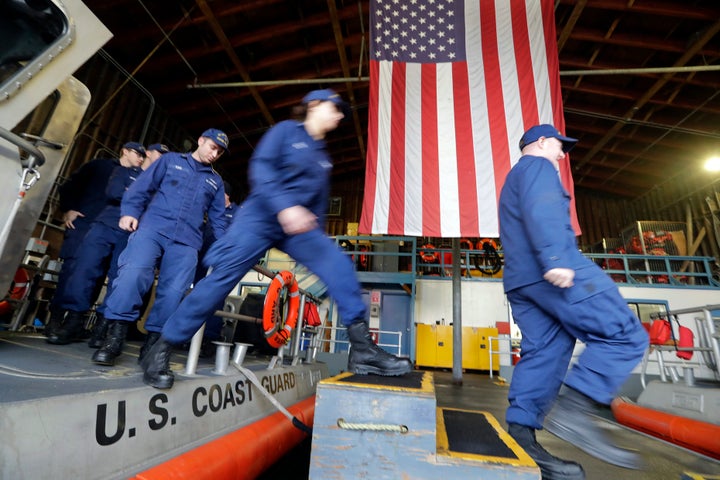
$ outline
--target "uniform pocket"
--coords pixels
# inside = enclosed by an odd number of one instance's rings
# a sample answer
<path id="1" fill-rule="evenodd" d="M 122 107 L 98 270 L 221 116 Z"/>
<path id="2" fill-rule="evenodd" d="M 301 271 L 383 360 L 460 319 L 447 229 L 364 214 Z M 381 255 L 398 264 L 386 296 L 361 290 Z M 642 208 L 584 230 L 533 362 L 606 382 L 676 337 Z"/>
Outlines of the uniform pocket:
<path id="1" fill-rule="evenodd" d="M 601 269 L 590 267 L 577 270 L 574 280 L 574 286 L 563 290 L 566 299 L 569 303 L 574 304 L 605 291 L 616 288 L 614 283 Z"/>

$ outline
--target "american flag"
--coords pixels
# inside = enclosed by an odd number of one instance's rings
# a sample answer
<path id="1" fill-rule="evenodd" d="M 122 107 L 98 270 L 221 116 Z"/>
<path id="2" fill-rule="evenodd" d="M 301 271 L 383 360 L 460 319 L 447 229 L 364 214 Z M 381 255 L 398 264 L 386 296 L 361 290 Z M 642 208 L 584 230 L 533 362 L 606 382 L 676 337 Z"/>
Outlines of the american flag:
<path id="1" fill-rule="evenodd" d="M 552 0 L 371 0 L 370 77 L 368 148 L 364 199 L 359 230 L 364 233 L 440 237 L 498 237 L 497 200 L 506 174 L 520 156 L 518 142 L 524 131 L 535 124 L 552 123 L 565 134 L 560 87 L 553 5 Z M 567 155 L 561 165 L 561 178 L 566 189 L 573 195 L 573 184 Z M 580 234 L 573 202 L 572 212 L 575 229 Z"/>

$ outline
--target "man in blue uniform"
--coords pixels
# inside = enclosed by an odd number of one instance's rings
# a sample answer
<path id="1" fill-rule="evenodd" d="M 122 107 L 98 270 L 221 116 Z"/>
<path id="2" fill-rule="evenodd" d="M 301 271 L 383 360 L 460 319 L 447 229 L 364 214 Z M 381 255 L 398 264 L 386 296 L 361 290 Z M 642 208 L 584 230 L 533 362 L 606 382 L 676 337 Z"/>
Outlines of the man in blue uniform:
<path id="1" fill-rule="evenodd" d="M 208 129 L 199 137 L 197 149 L 191 153 L 170 152 L 161 156 L 129 187 L 122 200 L 119 227 L 133 233 L 118 260 L 118 275 L 112 286 L 112 291 L 105 301 L 105 317 L 109 324 L 104 344 L 93 356 L 93 362 L 103 365 L 114 365 L 115 360 L 121 353 L 129 325 L 138 319 L 144 296 L 153 284 L 156 266 L 159 272 L 155 301 L 145 325 L 147 332 L 159 332 L 170 313 L 174 311 L 190 286 L 196 269 L 198 251 L 202 244 L 202 228 L 205 217 L 215 236 L 220 237 L 226 228 L 223 180 L 211 166 L 228 148 L 227 134 L 217 129 Z"/>
<path id="2" fill-rule="evenodd" d="M 171 388 L 175 379 L 169 365 L 172 347 L 188 341 L 216 307 L 270 247 L 275 247 L 285 252 L 317 275 L 328 288 L 328 293 L 335 299 L 342 322 L 347 326 L 351 347 L 348 370 L 359 374 L 402 375 L 413 370 L 409 359 L 395 357 L 379 348 L 372 340 L 365 317 L 366 309 L 351 261 L 325 233 L 324 223 L 328 202 L 332 162 L 325 148 L 325 135 L 336 128 L 348 106 L 334 91 L 327 89 L 309 92 L 295 111 L 296 119 L 279 122 L 263 136 L 250 159 L 249 176 L 251 192 L 236 214 L 226 234 L 213 244 L 206 256 L 206 264 L 213 267 L 211 273 L 199 282 L 164 326 L 161 337 L 141 364 L 144 370 L 144 382 L 157 388 Z"/>
<path id="3" fill-rule="evenodd" d="M 612 280 L 594 263 L 579 252 L 570 219 L 570 196 L 561 183 L 559 176 L 559 162 L 578 140 L 564 136 L 553 126 L 545 124 L 529 128 L 520 141 L 521 158 L 508 174 L 499 199 L 500 236 L 505 257 L 504 286 L 514 319 L 522 332 L 521 359 L 515 368 L 509 392 L 509 406 L 506 413 L 508 431 L 538 464 L 544 479 L 583 479 L 585 473 L 579 464 L 554 457 L 542 448 L 535 439 L 535 431 L 544 427 L 550 432 L 603 460 L 627 468 L 639 468 L 639 461 L 635 454 L 613 445 L 592 419 L 598 412 L 599 404 L 608 405 L 642 357 L 649 339 L 639 320 L 630 310 Z M 577 339 L 586 346 L 575 365 L 567 370 Z M 544 419 L 556 399 L 555 408 Z"/>
<path id="4" fill-rule="evenodd" d="M 143 165 L 143 169 L 145 170 L 161 156 L 164 154 L 169 152 L 169 149 L 167 145 L 160 143 L 156 143 L 148 146 L 147 149 L 146 160 Z"/>
<path id="5" fill-rule="evenodd" d="M 67 321 L 69 322 L 64 332 L 51 343 L 68 343 L 75 338 L 75 333 L 68 334 L 68 332 L 75 332 L 77 324 L 82 324 L 82 318 L 74 316 L 66 321 L 67 309 L 62 305 L 67 294 L 66 289 L 74 287 L 69 280 L 73 273 L 76 261 L 86 254 L 86 246 L 79 248 L 93 221 L 106 206 L 108 201 L 105 190 L 113 171 L 120 165 L 124 167 L 139 166 L 145 157 L 145 146 L 135 142 L 127 142 L 122 146 L 120 159 L 104 158 L 94 159 L 80 167 L 59 189 L 60 201 L 59 207 L 63 213 L 63 221 L 66 229 L 59 257 L 64 259 L 53 298 L 50 303 L 51 318 L 44 332 L 49 337 Z M 99 287 L 92 286 L 93 299 L 99 292 Z"/>

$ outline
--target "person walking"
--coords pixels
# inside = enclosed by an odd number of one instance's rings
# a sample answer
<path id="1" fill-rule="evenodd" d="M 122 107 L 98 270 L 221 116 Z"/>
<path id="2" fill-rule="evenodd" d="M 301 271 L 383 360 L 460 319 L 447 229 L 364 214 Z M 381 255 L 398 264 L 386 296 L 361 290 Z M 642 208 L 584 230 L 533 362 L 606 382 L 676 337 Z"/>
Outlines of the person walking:
<path id="1" fill-rule="evenodd" d="M 612 280 L 598 266 L 579 251 L 570 219 L 570 196 L 559 179 L 559 162 L 578 140 L 563 135 L 551 124 L 536 125 L 525 132 L 518 144 L 523 155 L 506 177 L 499 199 L 500 236 L 505 262 L 503 282 L 514 320 L 522 332 L 521 358 L 515 367 L 509 391 L 506 418 L 509 433 L 540 467 L 544 479 L 583 479 L 585 474 L 580 464 L 553 456 L 536 442 L 535 431 L 543 428 L 606 462 L 628 468 L 640 468 L 640 460 L 633 452 L 615 446 L 604 432 L 593 420 L 601 405 L 608 405 L 640 360 L 648 344 L 648 336 L 640 321 L 631 311 Z M 586 346 L 577 362 L 567 371 L 577 339 Z"/>
<path id="2" fill-rule="evenodd" d="M 205 131 L 198 139 L 197 149 L 191 153 L 170 152 L 161 156 L 129 187 L 122 200 L 119 227 L 132 233 L 124 250 L 118 260 L 118 274 L 106 299 L 104 316 L 108 322 L 107 333 L 102 346 L 92 357 L 94 363 L 102 365 L 114 365 L 116 359 L 122 352 L 129 325 L 137 320 L 146 294 L 154 283 L 156 266 L 159 270 L 155 300 L 144 326 L 148 333 L 141 354 L 158 338 L 155 334 L 160 332 L 166 319 L 175 309 L 191 285 L 196 268 L 198 253 L 203 241 L 203 223 L 207 215 L 208 226 L 216 237 L 220 237 L 226 229 L 225 205 L 223 181 L 212 165 L 228 148 L 228 137 L 224 132 L 212 128 Z"/>
<path id="3" fill-rule="evenodd" d="M 146 150 L 142 144 L 135 142 L 127 142 L 121 147 L 119 159 L 107 158 L 96 158 L 83 165 L 65 182 L 59 187 L 60 202 L 59 207 L 63 213 L 63 222 L 65 226 L 64 240 L 59 255 L 63 261 L 49 309 L 51 313 L 49 321 L 44 332 L 50 343 L 65 344 L 77 340 L 84 330 L 84 312 L 69 314 L 68 299 L 80 293 L 89 295 L 93 299 L 97 297 L 100 291 L 100 285 L 89 286 L 89 292 L 79 291 L 80 287 L 70 280 L 78 262 L 95 253 L 84 243 L 84 239 L 96 218 L 106 207 L 109 201 L 106 190 L 110 179 L 117 167 L 136 168 L 144 161 Z"/>
<path id="4" fill-rule="evenodd" d="M 285 252 L 318 276 L 336 302 L 341 320 L 347 329 L 351 347 L 349 355 L 348 371 L 359 374 L 402 375 L 413 370 L 409 359 L 396 357 L 384 351 L 373 342 L 366 320 L 366 309 L 352 263 L 325 233 L 325 218 L 328 202 L 332 163 L 325 146 L 325 136 L 336 128 L 346 114 L 348 106 L 332 89 L 310 91 L 294 111 L 295 119 L 282 121 L 271 128 L 259 142 L 250 160 L 249 171 L 250 194 L 238 210 L 226 234 L 212 245 L 206 256 L 206 264 L 212 267 L 211 272 L 199 282 L 165 323 L 161 337 L 142 362 L 145 383 L 161 389 L 171 388 L 175 379 L 169 365 L 172 348 L 188 341 L 216 307 L 270 247 L 275 247 Z"/>

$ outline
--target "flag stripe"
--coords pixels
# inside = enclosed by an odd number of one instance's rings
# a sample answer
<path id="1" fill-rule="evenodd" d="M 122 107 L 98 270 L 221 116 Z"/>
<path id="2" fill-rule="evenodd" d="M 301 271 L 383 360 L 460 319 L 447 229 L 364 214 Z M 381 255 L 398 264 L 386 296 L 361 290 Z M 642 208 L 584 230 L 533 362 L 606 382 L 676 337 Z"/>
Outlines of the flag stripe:
<path id="1" fill-rule="evenodd" d="M 472 125 L 469 78 L 467 63 L 454 63 L 453 67 L 455 126 L 455 139 L 457 146 L 457 176 L 459 196 L 458 200 L 459 210 L 459 224 L 455 236 L 461 236 L 461 230 L 479 231 L 478 220 L 475 161 Z"/>
<path id="2" fill-rule="evenodd" d="M 503 78 L 501 70 L 500 45 L 508 42 L 506 38 L 504 43 L 497 35 L 507 34 L 510 29 L 497 28 L 497 6 L 492 2 L 483 2 L 481 10 L 481 25 L 482 57 L 485 74 L 485 92 L 492 92 L 488 97 L 488 110 L 490 142 L 492 149 L 492 168 L 494 173 L 495 191 L 498 197 L 505 177 L 511 166 L 508 145 L 507 115 L 515 111 L 506 109 L 505 91 L 503 87 Z M 496 229 L 490 233 L 496 233 Z"/>
<path id="3" fill-rule="evenodd" d="M 435 66 L 431 64 L 421 64 L 421 91 L 419 97 L 421 106 L 422 154 L 421 163 L 422 167 L 422 194 L 423 216 L 422 224 L 423 232 L 434 231 L 440 231 L 440 214 L 438 203 L 440 198 L 439 177 L 437 127 L 437 117 L 436 70 Z"/>
<path id="4" fill-rule="evenodd" d="M 391 79 L 392 89 L 391 116 L 392 122 L 389 129 L 391 142 L 390 149 L 390 180 L 389 187 L 390 205 L 398 205 L 388 213 L 388 231 L 404 231 L 404 218 L 406 205 L 405 200 L 405 160 L 406 156 L 405 147 L 405 137 L 406 123 L 405 119 L 406 103 L 406 95 L 404 95 L 406 83 L 405 64 L 394 64 Z"/>
<path id="5" fill-rule="evenodd" d="M 366 173 L 364 187 L 363 205 L 361 214 L 359 231 L 370 232 L 386 230 L 380 227 L 377 223 L 379 215 L 375 208 L 376 204 L 380 206 L 376 201 L 377 174 L 378 162 L 378 127 L 379 123 L 378 119 L 379 91 L 379 74 L 376 62 L 372 62 L 370 66 L 369 100 L 369 104 L 375 107 L 368 110 L 368 132 L 366 164 Z"/>
<path id="6" fill-rule="evenodd" d="M 420 63 L 406 64 L 406 82 L 407 86 L 406 97 L 406 104 L 407 108 L 405 117 L 406 133 L 404 138 L 406 153 L 405 161 L 407 189 L 405 196 L 405 231 L 407 235 L 422 236 L 423 210 L 423 173 L 421 160 L 422 156 L 422 115 L 420 99 L 421 85 Z"/>

